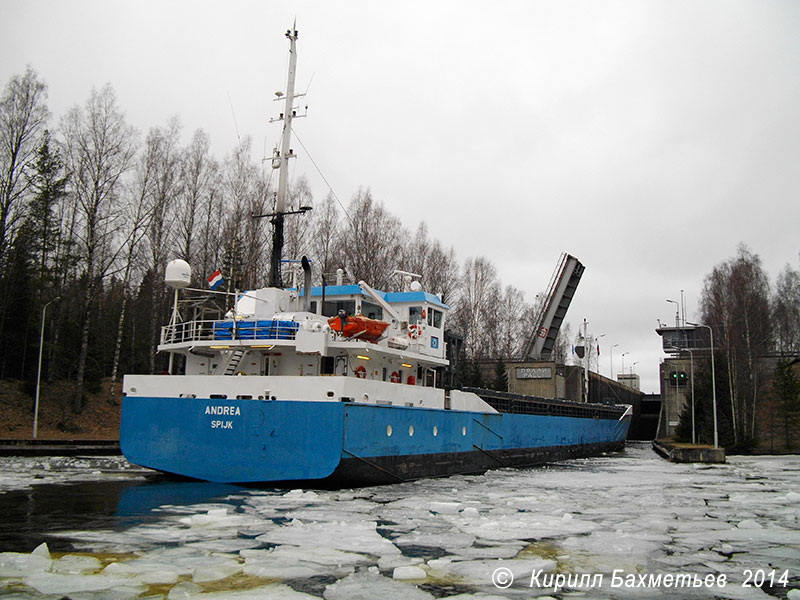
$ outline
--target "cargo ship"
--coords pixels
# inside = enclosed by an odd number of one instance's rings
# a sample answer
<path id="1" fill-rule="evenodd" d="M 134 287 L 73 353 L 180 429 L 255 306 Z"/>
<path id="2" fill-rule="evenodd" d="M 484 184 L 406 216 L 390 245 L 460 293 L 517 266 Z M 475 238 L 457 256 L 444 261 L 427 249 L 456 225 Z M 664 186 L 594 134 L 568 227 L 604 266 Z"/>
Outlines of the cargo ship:
<path id="1" fill-rule="evenodd" d="M 269 285 L 255 290 L 223 292 L 191 288 L 191 266 L 176 259 L 166 267 L 166 283 L 175 290 L 171 321 L 162 330 L 158 350 L 171 356 L 167 374 L 124 376 L 120 432 L 120 449 L 129 462 L 171 474 L 212 482 L 285 486 L 325 486 L 387 484 L 421 478 L 480 473 L 493 468 L 530 466 L 561 459 L 590 456 L 624 446 L 632 414 L 630 407 L 565 401 L 453 386 L 453 360 L 447 326 L 450 307 L 424 288 L 415 275 L 399 271 L 397 291 L 374 290 L 366 281 L 348 281 L 340 268 L 332 285 L 312 286 L 312 262 L 302 257 L 302 282 L 287 288 L 282 285 L 281 262 L 284 217 L 297 211 L 285 210 L 288 160 L 294 156 L 289 144 L 295 99 L 294 86 L 297 30 L 286 31 L 291 46 L 286 93 L 281 146 L 274 151 L 273 166 L 280 171 L 275 212 L 270 215 L 274 229 Z M 570 256 L 557 280 L 551 281 L 551 301 L 544 312 L 549 324 L 562 319 L 576 262 Z M 537 327 L 535 343 L 547 343 L 557 327 Z M 202 308 L 202 299 L 219 305 L 217 315 Z"/>

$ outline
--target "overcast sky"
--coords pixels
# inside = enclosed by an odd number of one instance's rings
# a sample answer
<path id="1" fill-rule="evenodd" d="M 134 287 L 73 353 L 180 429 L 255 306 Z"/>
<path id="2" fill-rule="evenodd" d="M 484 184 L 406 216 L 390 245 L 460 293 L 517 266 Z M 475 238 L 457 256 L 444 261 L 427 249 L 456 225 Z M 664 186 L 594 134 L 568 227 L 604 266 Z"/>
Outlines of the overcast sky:
<path id="1" fill-rule="evenodd" d="M 587 267 L 567 317 L 575 330 L 585 317 L 591 333 L 601 338 L 600 372 L 608 376 L 614 343 L 614 371 L 635 364 L 645 392 L 657 392 L 660 339 L 654 332 L 658 319 L 674 324 L 675 306 L 665 302 L 686 293 L 688 320 L 695 320 L 704 276 L 743 242 L 761 257 L 772 282 L 786 263 L 799 267 L 800 235 L 800 1 L 652 1 L 344 2 L 335 0 L 275 2 L 0 0 L 0 82 L 31 65 L 48 85 L 54 126 L 67 109 L 86 100 L 92 87 L 111 83 L 128 118 L 142 133 L 178 114 L 187 140 L 197 127 L 209 132 L 216 157 L 223 158 L 236 145 L 237 135 L 253 137 L 255 159 L 270 151 L 280 132 L 267 121 L 282 108 L 271 99 L 284 87 L 288 43 L 283 34 L 296 17 L 299 32 L 297 89 L 308 92 L 309 118 L 295 122 L 296 133 L 344 203 L 363 185 L 411 230 L 425 219 L 432 236 L 455 248 L 459 259 L 484 255 L 497 266 L 503 283 L 522 289 L 530 302 L 546 285 L 561 252 L 575 254 Z M 298 143 L 295 175 L 306 173 L 318 201 L 329 191 Z"/>

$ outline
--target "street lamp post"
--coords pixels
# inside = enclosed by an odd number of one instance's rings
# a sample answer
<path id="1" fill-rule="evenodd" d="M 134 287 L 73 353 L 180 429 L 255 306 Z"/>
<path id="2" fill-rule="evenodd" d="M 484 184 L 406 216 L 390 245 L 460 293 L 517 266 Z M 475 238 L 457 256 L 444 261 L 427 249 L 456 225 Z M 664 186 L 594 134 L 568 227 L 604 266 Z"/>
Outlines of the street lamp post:
<path id="1" fill-rule="evenodd" d="M 620 346 L 618 345 L 620 344 L 615 344 L 610 346 L 610 378 L 615 381 L 613 366 L 613 348 Z"/>
<path id="2" fill-rule="evenodd" d="M 624 356 L 630 353 L 627 351 L 625 352 L 623 352 L 621 356 L 622 363 L 622 367 L 621 371 L 624 376 L 625 373 L 624 360 Z"/>
<path id="3" fill-rule="evenodd" d="M 716 389 L 715 378 L 714 355 L 713 329 L 709 325 L 687 322 L 690 325 L 697 327 L 701 327 L 708 328 L 710 333 L 712 378 L 712 408 L 714 429 L 713 427 L 714 435 L 714 447 L 719 448 L 718 439 L 717 410 Z"/>
<path id="4" fill-rule="evenodd" d="M 696 444 L 695 416 L 694 384 L 693 377 L 693 351 L 687 347 L 686 349 L 690 354 L 690 373 L 691 395 L 691 405 L 692 427 L 692 443 Z"/>
<path id="5" fill-rule="evenodd" d="M 41 323 L 40 340 L 38 360 L 37 379 L 35 398 L 34 417 L 32 435 L 33 438 L 37 438 L 38 428 L 38 413 L 40 393 L 40 382 L 42 362 L 43 347 L 46 310 L 49 305 L 60 300 L 60 296 L 57 296 L 43 306 L 42 313 Z"/>

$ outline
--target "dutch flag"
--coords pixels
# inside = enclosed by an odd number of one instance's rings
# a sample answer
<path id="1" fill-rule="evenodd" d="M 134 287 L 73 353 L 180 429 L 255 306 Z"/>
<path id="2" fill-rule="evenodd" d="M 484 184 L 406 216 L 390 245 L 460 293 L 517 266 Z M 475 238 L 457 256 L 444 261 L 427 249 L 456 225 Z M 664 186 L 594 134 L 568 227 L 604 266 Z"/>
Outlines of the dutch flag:
<path id="1" fill-rule="evenodd" d="M 208 277 L 208 284 L 211 290 L 215 290 L 222 283 L 223 279 L 220 268 Z"/>

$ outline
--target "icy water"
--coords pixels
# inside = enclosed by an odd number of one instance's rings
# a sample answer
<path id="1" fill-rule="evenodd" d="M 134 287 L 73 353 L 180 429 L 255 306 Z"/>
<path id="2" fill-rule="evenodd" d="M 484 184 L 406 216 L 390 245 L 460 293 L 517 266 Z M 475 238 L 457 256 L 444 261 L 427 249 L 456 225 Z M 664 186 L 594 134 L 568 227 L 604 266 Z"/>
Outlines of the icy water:
<path id="1" fill-rule="evenodd" d="M 0 598 L 100 599 L 159 598 L 393 599 L 470 598 L 800 598 L 800 524 L 800 457 L 731 457 L 725 466 L 679 465 L 665 462 L 646 445 L 630 445 L 623 453 L 523 470 L 498 470 L 479 476 L 462 476 L 379 487 L 331 491 L 251 489 L 203 483 L 170 481 L 127 464 L 122 458 L 0 458 Z"/>

